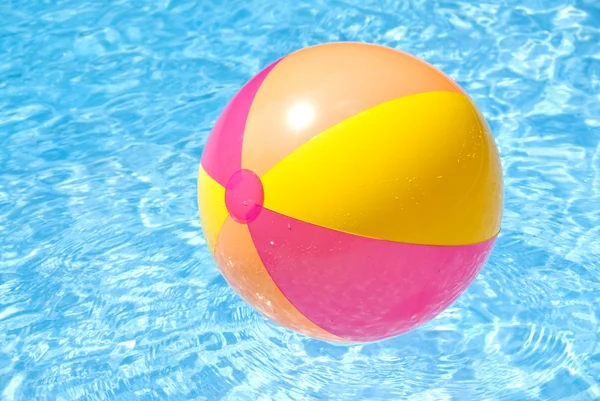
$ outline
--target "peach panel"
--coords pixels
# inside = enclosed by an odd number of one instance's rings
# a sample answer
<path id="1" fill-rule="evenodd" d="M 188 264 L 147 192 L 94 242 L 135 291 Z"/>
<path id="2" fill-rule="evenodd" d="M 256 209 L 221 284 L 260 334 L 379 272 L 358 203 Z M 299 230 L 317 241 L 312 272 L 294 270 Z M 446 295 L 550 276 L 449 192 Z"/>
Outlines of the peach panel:
<path id="1" fill-rule="evenodd" d="M 317 134 L 347 118 L 381 103 L 401 97 L 422 92 L 437 91 L 463 92 L 456 84 L 433 66 L 404 52 L 377 45 L 350 42 L 324 44 L 299 50 L 282 59 L 271 71 L 262 83 L 251 106 L 246 125 L 242 153 L 242 167 L 252 170 L 261 176 L 284 157 Z"/>
<path id="2" fill-rule="evenodd" d="M 228 218 L 225 222 L 219 234 L 215 251 L 215 260 L 223 275 L 231 287 L 247 302 L 263 315 L 275 322 L 294 331 L 320 339 L 332 341 L 347 341 L 335 336 L 316 326 L 297 310 L 278 289 L 265 268 L 255 248 L 247 226 Z"/>

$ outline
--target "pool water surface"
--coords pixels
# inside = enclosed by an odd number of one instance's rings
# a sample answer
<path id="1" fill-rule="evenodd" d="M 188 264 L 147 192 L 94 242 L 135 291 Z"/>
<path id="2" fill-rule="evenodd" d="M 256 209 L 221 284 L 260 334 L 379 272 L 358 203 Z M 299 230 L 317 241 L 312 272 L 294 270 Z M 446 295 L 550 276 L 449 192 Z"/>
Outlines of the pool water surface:
<path id="1" fill-rule="evenodd" d="M 413 1 L 319 0 L 284 2 L 273 0 L 213 0 L 53 1 L 9 0 L 0 4 L 0 400 L 17 400 L 387 400 L 600 400 L 600 298 L 600 3 L 594 0 Z M 208 133 L 224 106 L 243 84 L 266 65 L 296 49 L 324 42 L 349 40 L 378 43 L 412 53 L 446 72 L 471 95 L 492 128 L 501 156 L 505 182 L 505 207 L 501 233 L 488 264 L 462 297 L 433 321 L 403 336 L 372 344 L 336 345 L 303 337 L 269 322 L 238 297 L 217 270 L 200 229 L 196 197 L 198 165 Z"/>

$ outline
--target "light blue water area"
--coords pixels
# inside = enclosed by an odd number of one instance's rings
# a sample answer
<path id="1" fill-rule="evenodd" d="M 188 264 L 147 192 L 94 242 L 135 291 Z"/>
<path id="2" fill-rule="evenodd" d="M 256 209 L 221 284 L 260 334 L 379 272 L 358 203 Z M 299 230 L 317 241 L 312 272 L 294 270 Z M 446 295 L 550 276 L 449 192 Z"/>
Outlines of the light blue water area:
<path id="1" fill-rule="evenodd" d="M 412 1 L 322 0 L 283 1 L 273 0 L 121 0 L 6 0 L 0 3 L 0 400 L 471 400 L 600 400 L 599 298 L 600 290 L 600 5 L 597 0 Z M 491 125 L 501 153 L 506 183 L 506 205 L 501 236 L 488 265 L 464 295 L 438 318 L 405 336 L 369 345 L 337 346 L 299 336 L 266 321 L 231 291 L 213 263 L 200 230 L 196 200 L 196 178 L 199 159 L 210 128 L 226 103 L 249 77 L 272 61 L 303 46 L 337 40 L 359 40 L 387 45 L 413 53 L 445 71 L 469 92 Z"/>

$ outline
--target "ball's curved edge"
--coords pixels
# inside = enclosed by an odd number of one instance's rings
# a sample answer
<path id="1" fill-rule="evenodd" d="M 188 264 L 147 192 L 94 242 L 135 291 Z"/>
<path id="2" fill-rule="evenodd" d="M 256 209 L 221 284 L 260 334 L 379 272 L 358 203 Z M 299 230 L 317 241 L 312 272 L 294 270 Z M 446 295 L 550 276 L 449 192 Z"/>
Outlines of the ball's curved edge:
<path id="1" fill-rule="evenodd" d="M 251 107 L 262 84 L 272 70 L 284 58 L 280 58 L 262 70 L 245 84 L 228 103 L 218 118 L 210 133 L 201 156 L 200 162 L 207 173 L 223 186 L 226 186 L 229 179 L 233 174 L 242 168 L 242 149 L 245 133 L 246 124 Z"/>

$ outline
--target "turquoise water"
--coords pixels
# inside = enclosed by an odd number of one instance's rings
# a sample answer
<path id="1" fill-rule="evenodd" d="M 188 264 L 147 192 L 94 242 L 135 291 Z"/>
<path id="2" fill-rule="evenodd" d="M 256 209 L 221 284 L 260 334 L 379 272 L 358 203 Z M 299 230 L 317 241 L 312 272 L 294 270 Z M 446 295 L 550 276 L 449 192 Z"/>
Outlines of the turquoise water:
<path id="1" fill-rule="evenodd" d="M 217 0 L 55 1 L 8 0 L 0 3 L 0 400 L 539 400 L 600 400 L 599 294 L 600 284 L 600 6 L 597 0 L 467 1 L 315 0 L 298 2 Z M 222 108 L 246 80 L 271 61 L 304 46 L 338 40 L 370 41 L 408 51 L 436 65 L 460 83 L 472 96 L 492 126 L 502 158 L 507 192 L 502 235 L 487 266 L 466 293 L 437 319 L 405 336 L 369 345 L 339 346 L 313 340 L 286 331 L 260 317 L 229 288 L 211 260 L 199 227 L 196 200 L 196 174 L 205 139 Z"/>

